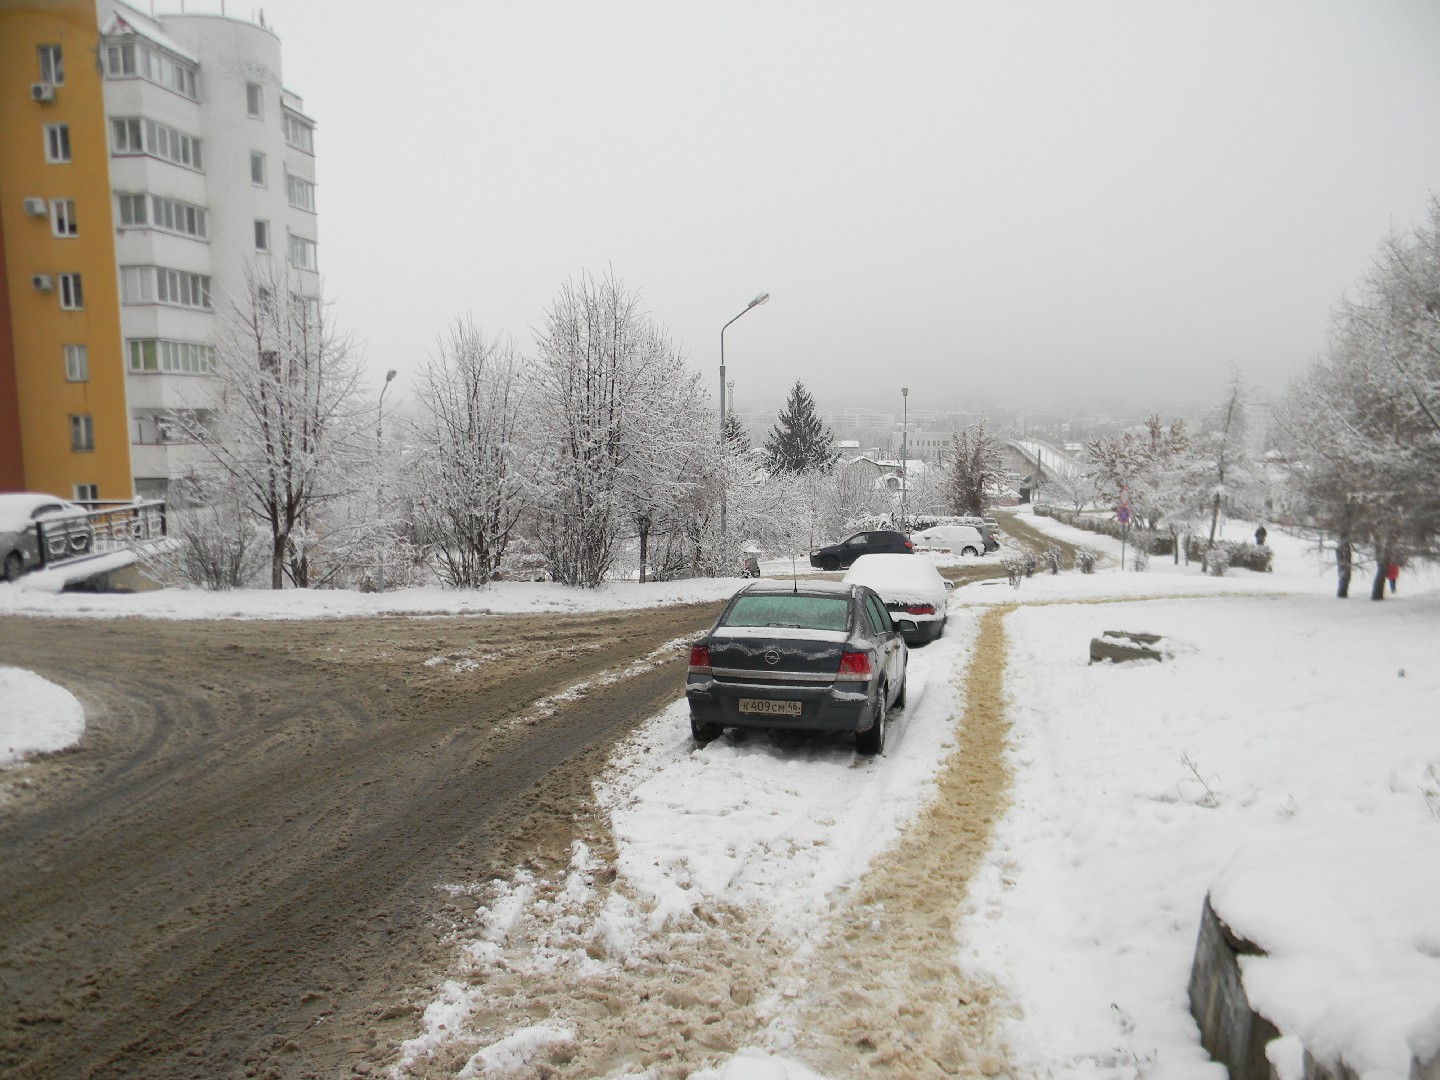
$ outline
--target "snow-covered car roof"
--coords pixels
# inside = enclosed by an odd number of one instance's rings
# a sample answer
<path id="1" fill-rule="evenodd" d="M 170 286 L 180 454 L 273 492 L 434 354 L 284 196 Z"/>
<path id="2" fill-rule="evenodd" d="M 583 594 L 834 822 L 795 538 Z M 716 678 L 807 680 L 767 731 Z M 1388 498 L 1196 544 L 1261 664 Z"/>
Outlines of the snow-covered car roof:
<path id="1" fill-rule="evenodd" d="M 843 579 L 844 583 L 865 585 L 874 590 L 888 603 L 930 603 L 942 611 L 947 601 L 945 582 L 930 558 L 908 554 L 869 554 L 858 557 Z"/>
<path id="2" fill-rule="evenodd" d="M 812 595 L 839 595 L 850 596 L 851 590 L 846 583 L 826 580 L 802 579 L 793 581 L 789 578 L 760 579 L 747 585 L 739 591 L 754 594 L 786 593 L 797 592 Z"/>
<path id="3" fill-rule="evenodd" d="M 38 507 L 48 504 L 58 505 L 67 514 L 82 514 L 86 512 L 82 508 L 57 497 L 41 493 L 14 492 L 0 494 L 0 532 L 22 532 L 32 523 L 32 515 Z"/>
<path id="4" fill-rule="evenodd" d="M 983 536 L 977 527 L 970 525 L 939 525 L 912 534 L 912 540 L 940 540 L 979 539 Z"/>

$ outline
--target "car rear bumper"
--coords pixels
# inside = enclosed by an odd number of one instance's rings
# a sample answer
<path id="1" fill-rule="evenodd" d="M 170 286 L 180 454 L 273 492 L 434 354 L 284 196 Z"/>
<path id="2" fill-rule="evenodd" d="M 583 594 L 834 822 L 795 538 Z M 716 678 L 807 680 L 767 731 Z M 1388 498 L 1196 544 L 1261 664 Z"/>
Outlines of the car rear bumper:
<path id="1" fill-rule="evenodd" d="M 700 722 L 729 727 L 838 731 L 861 731 L 870 729 L 874 720 L 874 694 L 869 692 L 867 684 L 854 683 L 854 690 L 843 690 L 832 687 L 792 686 L 717 681 L 703 676 L 692 676 L 686 687 L 686 695 L 692 715 Z M 740 698 L 801 702 L 801 716 L 744 713 L 739 710 Z"/>

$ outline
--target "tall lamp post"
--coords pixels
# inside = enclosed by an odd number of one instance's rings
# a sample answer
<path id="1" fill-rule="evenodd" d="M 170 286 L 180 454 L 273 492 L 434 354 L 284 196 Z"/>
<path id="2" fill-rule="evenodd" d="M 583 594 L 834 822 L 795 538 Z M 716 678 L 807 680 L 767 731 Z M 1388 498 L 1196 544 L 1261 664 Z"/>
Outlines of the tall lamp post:
<path id="1" fill-rule="evenodd" d="M 906 529 L 907 511 L 908 448 L 908 387 L 902 387 L 902 454 L 901 459 L 902 471 L 901 475 L 902 483 L 902 501 L 901 526 L 902 530 Z"/>
<path id="2" fill-rule="evenodd" d="M 396 369 L 389 369 L 386 374 L 377 405 L 377 426 L 376 430 L 377 452 L 377 478 L 376 482 L 378 519 L 383 531 L 384 523 L 383 484 L 383 400 L 385 392 L 397 373 Z M 384 555 L 384 538 L 382 534 L 381 542 L 377 550 L 377 591 L 383 592 L 385 588 Z"/>
<path id="3" fill-rule="evenodd" d="M 720 428 L 720 444 L 723 458 L 726 434 L 726 369 L 724 349 L 724 332 L 730 325 L 752 309 L 765 303 L 770 299 L 768 292 L 762 292 L 749 302 L 746 308 L 722 326 L 720 338 L 720 391 L 719 406 Z M 727 502 L 725 490 L 722 485 L 720 512 L 720 521 L 722 538 L 727 535 Z"/>

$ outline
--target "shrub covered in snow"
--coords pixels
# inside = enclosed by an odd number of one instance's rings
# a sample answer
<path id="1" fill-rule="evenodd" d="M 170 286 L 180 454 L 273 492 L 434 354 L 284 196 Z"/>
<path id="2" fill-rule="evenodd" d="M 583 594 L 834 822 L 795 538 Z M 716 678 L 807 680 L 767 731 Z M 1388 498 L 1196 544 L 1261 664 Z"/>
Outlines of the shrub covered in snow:
<path id="1" fill-rule="evenodd" d="M 1093 574 L 1098 560 L 1098 556 L 1095 550 L 1087 546 L 1082 546 L 1076 550 L 1075 560 L 1077 565 L 1083 574 Z"/>
<path id="2" fill-rule="evenodd" d="M 1257 545 L 1243 541 L 1218 541 L 1214 547 L 1214 551 L 1224 550 L 1228 559 L 1227 566 L 1238 567 L 1258 572 L 1268 572 L 1272 570 L 1273 562 L 1273 550 L 1265 545 Z M 1205 539 L 1197 536 L 1187 537 L 1186 556 L 1188 561 L 1197 562 L 1208 565 Z"/>
<path id="3" fill-rule="evenodd" d="M 1013 587 L 1018 588 L 1022 578 L 1034 572 L 1032 567 L 1024 552 L 1005 555 L 1000 561 L 1007 574 L 1007 579 Z"/>
<path id="4" fill-rule="evenodd" d="M 1218 545 L 1206 554 L 1204 562 L 1206 573 L 1217 577 L 1224 576 L 1231 564 L 1229 550 L 1223 545 Z"/>
<path id="5" fill-rule="evenodd" d="M 1175 540 L 1170 532 L 1155 532 L 1133 524 L 1128 527 L 1122 527 L 1112 514 L 1079 513 L 1069 509 L 1041 504 L 1035 504 L 1033 514 L 1049 517 L 1076 528 L 1119 539 L 1123 536 L 1138 546 L 1142 541 L 1148 545 L 1151 554 L 1170 555 L 1175 552 Z"/>
<path id="6" fill-rule="evenodd" d="M 1026 546 L 1021 552 L 1019 556 L 1022 562 L 1024 576 L 1032 577 L 1041 564 L 1041 555 L 1034 547 Z"/>
<path id="7" fill-rule="evenodd" d="M 1051 544 L 1045 550 L 1043 556 L 1045 565 L 1050 574 L 1054 575 L 1058 575 L 1061 569 L 1062 551 L 1057 545 Z"/>

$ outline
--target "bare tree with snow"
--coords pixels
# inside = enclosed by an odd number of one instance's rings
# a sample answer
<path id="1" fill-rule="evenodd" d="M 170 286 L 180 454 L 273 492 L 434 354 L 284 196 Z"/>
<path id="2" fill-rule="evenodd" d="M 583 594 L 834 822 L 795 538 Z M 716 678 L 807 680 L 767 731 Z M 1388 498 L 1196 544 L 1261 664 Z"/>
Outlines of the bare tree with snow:
<path id="1" fill-rule="evenodd" d="M 1253 488 L 1258 464 L 1250 440 L 1249 407 L 1243 377 L 1236 369 L 1222 398 L 1210 411 L 1193 448 L 1192 475 L 1205 494 L 1210 519 L 1207 550 L 1214 547 L 1220 516 L 1248 510 L 1247 497 Z"/>
<path id="2" fill-rule="evenodd" d="M 584 275 L 565 284 L 552 305 L 540 334 L 534 386 L 538 443 L 536 535 L 553 577 L 568 584 L 596 587 L 611 567 L 626 524 L 649 531 L 653 513 L 679 482 L 667 455 L 679 434 L 677 423 L 691 423 L 694 388 L 669 337 L 640 310 L 638 297 L 611 275 L 599 280 Z"/>
<path id="3" fill-rule="evenodd" d="M 994 492 L 998 491 L 1005 478 L 1000 441 L 991 435 L 983 421 L 953 435 L 950 457 L 949 488 L 951 512 L 958 515 L 980 515 L 989 510 Z"/>
<path id="4" fill-rule="evenodd" d="M 483 586 L 496 575 L 527 503 L 522 409 L 525 401 L 522 364 L 512 342 L 488 340 L 469 318 L 458 319 L 418 374 L 415 393 L 421 415 L 413 429 L 416 448 L 411 467 L 412 529 L 422 551 L 437 567 L 444 581 L 455 587 Z"/>
<path id="5" fill-rule="evenodd" d="M 312 556 L 318 547 L 333 547 L 344 535 L 330 536 L 317 518 L 329 506 L 365 484 L 373 468 L 373 411 L 363 406 L 360 367 L 351 339 L 335 330 L 323 299 L 306 294 L 300 278 L 283 265 L 264 259 L 247 270 L 245 292 L 230 300 L 214 342 L 216 394 L 213 413 L 196 409 L 176 410 L 167 418 L 172 427 L 204 450 L 198 472 L 222 473 L 239 496 L 241 506 L 268 531 L 271 588 L 282 589 L 287 576 L 299 588 L 312 584 Z"/>
<path id="6" fill-rule="evenodd" d="M 1383 599 L 1386 564 L 1433 551 L 1440 536 L 1440 200 L 1432 199 L 1427 222 L 1412 234 L 1386 239 L 1357 297 L 1341 306 L 1326 353 L 1294 384 L 1279 421 L 1296 481 L 1309 499 L 1316 517 L 1337 532 L 1337 595 L 1347 595 L 1351 569 L 1350 553 L 1358 545 L 1374 554 L 1373 599 Z"/>

